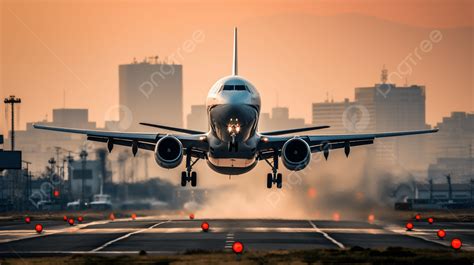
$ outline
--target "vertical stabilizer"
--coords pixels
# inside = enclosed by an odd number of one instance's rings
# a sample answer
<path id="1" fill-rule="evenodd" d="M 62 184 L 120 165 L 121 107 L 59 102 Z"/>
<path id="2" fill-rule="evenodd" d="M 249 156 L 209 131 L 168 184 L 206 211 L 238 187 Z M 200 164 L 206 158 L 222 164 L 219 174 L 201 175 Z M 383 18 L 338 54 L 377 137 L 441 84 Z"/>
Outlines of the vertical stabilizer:
<path id="1" fill-rule="evenodd" d="M 233 54 L 233 64 L 232 75 L 238 75 L 238 66 L 237 49 L 237 27 L 235 27 L 234 30 L 234 37 Z"/>

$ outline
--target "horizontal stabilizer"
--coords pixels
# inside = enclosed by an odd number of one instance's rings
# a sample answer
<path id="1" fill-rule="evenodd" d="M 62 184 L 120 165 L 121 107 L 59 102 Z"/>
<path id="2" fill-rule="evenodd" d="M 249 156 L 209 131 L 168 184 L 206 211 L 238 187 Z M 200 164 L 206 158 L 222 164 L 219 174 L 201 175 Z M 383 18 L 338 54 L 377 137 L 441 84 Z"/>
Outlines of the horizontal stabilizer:
<path id="1" fill-rule="evenodd" d="M 171 131 L 179 132 L 189 134 L 205 134 L 205 132 L 200 131 L 192 130 L 181 128 L 167 126 L 163 125 L 147 123 L 140 123 L 141 125 L 158 128 Z"/>
<path id="2" fill-rule="evenodd" d="M 323 126 L 318 126 L 299 128 L 289 129 L 285 130 L 281 130 L 265 132 L 260 133 L 260 134 L 265 136 L 280 135 L 295 133 L 300 132 L 310 131 L 324 129 L 331 127 L 326 125 L 325 125 Z"/>

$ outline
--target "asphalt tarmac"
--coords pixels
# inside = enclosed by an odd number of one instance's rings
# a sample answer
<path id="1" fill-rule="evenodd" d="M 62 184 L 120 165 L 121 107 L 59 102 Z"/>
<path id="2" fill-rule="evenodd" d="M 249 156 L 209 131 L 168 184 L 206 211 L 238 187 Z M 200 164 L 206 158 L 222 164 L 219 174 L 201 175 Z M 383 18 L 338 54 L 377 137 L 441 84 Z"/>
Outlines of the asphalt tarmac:
<path id="1" fill-rule="evenodd" d="M 368 248 L 405 247 L 409 248 L 436 249 L 449 248 L 451 239 L 456 237 L 463 239 L 463 250 L 474 250 L 474 223 L 436 223 L 431 225 L 424 222 L 414 222 L 415 228 L 411 231 L 406 231 L 403 223 L 385 223 L 379 222 L 371 223 L 359 221 L 295 220 L 263 219 L 251 219 L 233 220 L 227 219 L 209 220 L 172 220 L 150 217 L 134 219 L 122 219 L 87 222 L 70 226 L 61 220 L 41 222 L 45 229 L 40 235 L 34 231 L 35 219 L 29 225 L 21 221 L 0 221 L 0 256 L 33 256 L 66 255 L 78 253 L 123 254 L 137 253 L 142 250 L 148 253 L 163 254 L 172 254 L 195 250 L 230 251 L 234 242 L 239 241 L 243 243 L 246 250 L 286 250 L 322 248 L 329 249 L 342 249 L 357 246 Z M 444 240 L 437 239 L 436 232 L 441 227 L 448 233 Z M 209 232 L 203 232 L 200 225 L 204 221 L 210 224 Z"/>

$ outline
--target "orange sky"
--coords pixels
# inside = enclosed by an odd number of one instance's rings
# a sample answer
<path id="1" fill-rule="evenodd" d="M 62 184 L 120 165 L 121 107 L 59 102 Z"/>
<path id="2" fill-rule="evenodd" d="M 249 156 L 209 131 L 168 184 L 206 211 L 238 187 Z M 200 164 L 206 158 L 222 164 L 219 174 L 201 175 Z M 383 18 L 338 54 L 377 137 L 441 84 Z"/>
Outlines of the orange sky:
<path id="1" fill-rule="evenodd" d="M 209 88 L 218 78 L 230 72 L 232 26 L 240 26 L 240 72 L 255 83 L 263 96 L 264 111 L 268 111 L 276 102 L 275 90 L 279 94 L 278 104 L 290 107 L 292 116 L 303 117 L 310 123 L 310 103 L 324 100 L 328 91 L 337 100 L 353 97 L 353 87 L 368 86 L 378 81 L 379 70 L 384 63 L 393 69 L 406 53 L 411 52 L 431 29 L 439 29 L 446 33 L 446 40 L 423 58 L 413 75 L 409 79 L 428 86 L 427 109 L 427 121 L 433 124 L 454 110 L 473 111 L 472 50 L 473 1 L 394 1 L 384 0 L 362 1 L 129 1 L 32 1 L 1 1 L 1 45 L 0 94 L 2 98 L 13 93 L 23 99 L 21 122 L 42 120 L 52 109 L 63 106 L 63 91 L 66 90 L 66 107 L 89 107 L 91 119 L 103 123 L 105 112 L 118 103 L 118 65 L 130 62 L 133 57 L 141 58 L 156 54 L 164 56 L 172 54 L 197 30 L 203 30 L 207 39 L 198 45 L 194 51 L 184 56 L 184 113 L 188 114 L 191 104 L 202 104 Z M 364 69 L 350 63 L 346 65 L 335 64 L 343 60 L 325 49 L 339 46 L 344 39 L 334 37 L 330 27 L 323 32 L 325 39 L 311 40 L 311 25 L 304 25 L 304 18 L 314 22 L 316 18 L 323 17 L 322 23 L 333 23 L 331 18 L 345 20 L 345 14 L 355 14 L 362 27 L 369 22 L 367 32 L 380 32 L 372 24 L 383 24 L 401 34 L 408 29 L 413 40 L 401 50 L 396 50 L 402 40 L 396 40 L 388 46 L 386 58 L 369 54 L 371 65 Z M 445 84 L 453 84 L 454 88 L 431 85 L 428 73 L 437 71 L 446 74 Z M 456 64 L 458 54 L 450 55 L 458 48 L 452 45 L 458 37 L 463 40 L 458 47 L 470 51 L 462 55 L 469 59 L 461 64 Z M 453 64 L 445 69 L 434 68 L 439 61 L 452 60 Z M 461 38 L 467 34 L 452 29 L 470 27 L 471 38 Z M 272 60 L 281 56 L 286 59 L 284 65 Z M 339 68 L 349 73 L 340 76 L 335 73 Z M 317 83 L 318 90 L 308 86 L 308 82 Z M 323 46 L 315 52 L 313 42 Z M 318 60 L 325 60 L 321 66 L 314 64 Z M 314 60 L 304 60 L 309 57 L 314 56 Z M 346 47 L 340 47 L 343 55 Z M 308 101 L 299 102 L 298 97 Z"/>

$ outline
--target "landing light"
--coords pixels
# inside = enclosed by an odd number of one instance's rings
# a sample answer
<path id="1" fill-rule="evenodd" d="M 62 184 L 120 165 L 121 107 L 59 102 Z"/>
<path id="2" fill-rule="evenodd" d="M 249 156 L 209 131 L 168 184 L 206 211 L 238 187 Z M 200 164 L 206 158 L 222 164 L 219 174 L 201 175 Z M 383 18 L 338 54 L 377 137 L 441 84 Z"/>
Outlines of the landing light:
<path id="1" fill-rule="evenodd" d="M 439 229 L 437 232 L 437 236 L 441 239 L 444 239 L 446 235 L 446 233 L 443 229 Z"/>
<path id="2" fill-rule="evenodd" d="M 109 218 L 112 222 L 113 221 L 115 220 L 115 216 L 112 212 L 109 216 Z"/>
<path id="3" fill-rule="evenodd" d="M 31 221 L 31 218 L 29 217 L 25 217 L 25 221 L 28 225 Z"/>
<path id="4" fill-rule="evenodd" d="M 67 216 L 63 216 L 63 221 L 67 222 L 68 221 L 68 217 Z"/>
<path id="5" fill-rule="evenodd" d="M 232 248 L 232 249 L 235 254 L 239 254 L 243 253 L 244 249 L 244 245 L 241 242 L 237 241 L 233 243 Z"/>
<path id="6" fill-rule="evenodd" d="M 409 222 L 405 225 L 407 231 L 412 231 L 412 230 L 414 227 L 413 223 Z"/>
<path id="7" fill-rule="evenodd" d="M 43 226 L 40 224 L 36 224 L 35 229 L 35 230 L 38 234 L 42 233 L 43 229 Z"/>
<path id="8" fill-rule="evenodd" d="M 369 214 L 368 218 L 368 222 L 371 223 L 373 223 L 375 220 L 375 218 L 374 214 Z"/>
<path id="9" fill-rule="evenodd" d="M 137 216 L 135 213 L 131 213 L 133 214 L 131 216 L 132 220 L 136 220 Z"/>
<path id="10" fill-rule="evenodd" d="M 416 214 L 415 219 L 417 220 L 415 221 L 420 221 L 421 219 L 421 215 L 420 214 Z"/>
<path id="11" fill-rule="evenodd" d="M 431 224 L 435 223 L 434 222 L 434 219 L 431 217 L 428 218 L 428 223 Z"/>
<path id="12" fill-rule="evenodd" d="M 193 220 L 195 217 L 196 216 L 192 213 L 189 215 L 189 219 Z"/>
<path id="13" fill-rule="evenodd" d="M 316 198 L 317 193 L 315 188 L 311 187 L 309 188 L 308 189 L 307 194 L 309 198 Z"/>
<path id="14" fill-rule="evenodd" d="M 461 249 L 462 245 L 462 241 L 458 238 L 454 238 L 453 240 L 452 238 L 451 244 L 452 248 L 456 250 L 457 250 Z"/>
<path id="15" fill-rule="evenodd" d="M 69 225 L 73 226 L 74 224 L 74 219 L 73 218 L 69 218 L 68 221 Z"/>
<path id="16" fill-rule="evenodd" d="M 202 222 L 201 227 L 203 232 L 208 232 L 209 228 L 209 224 L 206 222 Z"/>
<path id="17" fill-rule="evenodd" d="M 80 216 L 77 218 L 78 222 L 82 223 L 84 219 L 82 218 L 84 217 Z"/>

